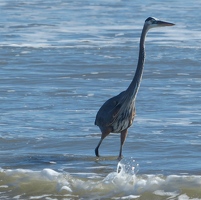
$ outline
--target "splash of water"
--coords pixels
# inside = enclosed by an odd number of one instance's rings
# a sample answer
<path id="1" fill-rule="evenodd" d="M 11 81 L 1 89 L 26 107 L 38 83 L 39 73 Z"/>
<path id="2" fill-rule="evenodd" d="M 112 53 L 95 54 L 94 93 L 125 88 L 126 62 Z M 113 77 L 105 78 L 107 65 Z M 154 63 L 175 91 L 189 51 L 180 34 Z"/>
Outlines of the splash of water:
<path id="1" fill-rule="evenodd" d="M 125 174 L 132 175 L 136 175 L 138 173 L 139 169 L 139 165 L 132 157 L 130 158 L 124 158 L 118 163 L 117 168 L 117 173 L 119 173 L 123 175 Z"/>
<path id="2" fill-rule="evenodd" d="M 123 193 L 128 194 L 131 192 L 129 191 L 133 191 L 136 181 L 136 175 L 139 169 L 139 164 L 132 158 L 124 158 L 118 163 L 117 167 L 117 171 L 115 172 L 110 173 L 103 179 L 102 183 L 104 183 L 104 185 L 108 185 L 113 187 L 113 190 L 114 194 L 118 194 L 119 192 Z"/>

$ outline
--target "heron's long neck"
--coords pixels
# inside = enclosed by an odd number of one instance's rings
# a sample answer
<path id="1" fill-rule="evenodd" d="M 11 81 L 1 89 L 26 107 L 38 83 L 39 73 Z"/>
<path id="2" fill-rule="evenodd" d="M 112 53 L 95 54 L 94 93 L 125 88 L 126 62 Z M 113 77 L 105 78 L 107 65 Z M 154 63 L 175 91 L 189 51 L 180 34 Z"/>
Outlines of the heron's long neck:
<path id="1" fill-rule="evenodd" d="M 141 35 L 139 49 L 139 55 L 137 67 L 134 77 L 132 81 L 127 90 L 127 93 L 128 91 L 130 97 L 132 97 L 132 99 L 135 99 L 139 88 L 142 77 L 143 72 L 143 68 L 145 59 L 145 39 L 147 31 L 146 27 L 143 27 L 143 29 Z"/>

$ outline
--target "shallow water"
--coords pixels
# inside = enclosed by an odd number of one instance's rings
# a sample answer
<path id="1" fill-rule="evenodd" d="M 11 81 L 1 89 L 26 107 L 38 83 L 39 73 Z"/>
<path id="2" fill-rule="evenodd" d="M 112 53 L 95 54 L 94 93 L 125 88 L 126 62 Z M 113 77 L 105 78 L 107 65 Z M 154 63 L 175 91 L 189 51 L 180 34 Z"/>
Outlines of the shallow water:
<path id="1" fill-rule="evenodd" d="M 198 0 L 193 3 L 186 1 L 177 1 L 155 2 L 147 0 L 143 2 L 139 1 L 61 1 L 21 1 L 0 2 L 1 11 L 0 64 L 0 103 L 1 107 L 0 134 L 0 196 L 4 199 L 177 199 L 181 200 L 192 199 L 201 199 L 201 135 L 200 76 L 201 72 L 200 45 L 201 38 L 199 21 L 201 16 L 200 11 L 201 4 Z M 109 98 L 126 89 L 133 77 L 137 61 L 139 38 L 144 21 L 149 15 L 175 23 L 177 26 L 151 30 L 147 37 L 146 48 L 146 60 L 143 78 L 136 101 L 137 114 L 126 140 L 123 151 L 124 158 L 119 164 L 117 158 L 119 151 L 119 134 L 111 134 L 103 142 L 100 148 L 100 160 L 95 157 L 94 150 L 100 139 L 100 130 L 94 124 L 96 114 L 101 105 Z M 120 164 L 121 169 L 117 170 Z"/>

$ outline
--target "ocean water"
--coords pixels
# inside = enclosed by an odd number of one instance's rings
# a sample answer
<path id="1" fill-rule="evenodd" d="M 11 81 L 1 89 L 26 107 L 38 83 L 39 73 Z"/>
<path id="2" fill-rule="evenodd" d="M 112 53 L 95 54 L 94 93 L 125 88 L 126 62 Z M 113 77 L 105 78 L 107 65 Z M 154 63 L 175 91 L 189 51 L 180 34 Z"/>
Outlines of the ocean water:
<path id="1" fill-rule="evenodd" d="M 200 13 L 201 1 L 177 1 L 168 0 L 164 2 L 147 0 L 143 1 L 106 0 L 48 1 L 35 0 L 5 1 L 1 0 L 0 5 L 1 14 L 0 23 L 0 107 L 1 111 L 0 120 L 0 199 L 42 199 L 46 200 L 65 199 L 122 199 L 159 200 L 163 199 L 194 200 L 201 199 L 201 66 L 201 40 Z M 109 98 L 116 95 L 127 88 L 134 75 L 138 58 L 139 40 L 144 20 L 150 15 L 176 24 L 175 26 L 151 30 L 148 34 L 146 41 L 146 59 L 143 77 L 136 101 L 136 116 L 123 148 L 124 157 L 121 161 L 117 160 L 120 144 L 120 134 L 110 134 L 103 142 L 100 148 L 100 159 L 95 157 L 94 150 L 100 139 L 101 134 L 99 128 L 94 125 L 95 116 L 101 105 Z"/>

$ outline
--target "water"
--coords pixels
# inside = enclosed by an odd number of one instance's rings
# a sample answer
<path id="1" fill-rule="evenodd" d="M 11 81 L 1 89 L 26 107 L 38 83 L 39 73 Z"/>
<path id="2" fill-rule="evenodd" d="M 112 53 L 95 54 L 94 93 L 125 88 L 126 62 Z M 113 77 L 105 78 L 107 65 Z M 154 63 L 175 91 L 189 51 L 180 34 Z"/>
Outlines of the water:
<path id="1" fill-rule="evenodd" d="M 201 1 L 173 1 L 169 0 L 164 2 L 146 0 L 142 1 L 94 1 L 90 0 L 84 1 L 43 1 L 39 0 L 31 1 L 11 1 L 0 1 L 1 12 L 0 29 L 0 106 L 1 110 L 0 125 L 0 193 L 1 199 L 147 199 L 176 199 L 180 200 L 193 199 L 201 199 L 201 123 L 200 88 L 201 84 L 200 33 Z M 103 142 L 100 148 L 100 160 L 95 157 L 94 150 L 100 139 L 100 132 L 98 127 L 94 126 L 95 115 L 102 104 L 109 98 L 126 89 L 133 77 L 137 61 L 139 38 L 144 21 L 149 15 L 175 23 L 177 26 L 151 30 L 147 36 L 146 45 L 146 63 L 143 78 L 136 102 L 137 115 L 126 140 L 123 151 L 124 159 L 119 163 L 117 159 L 119 151 L 119 134 L 111 134 Z"/>

